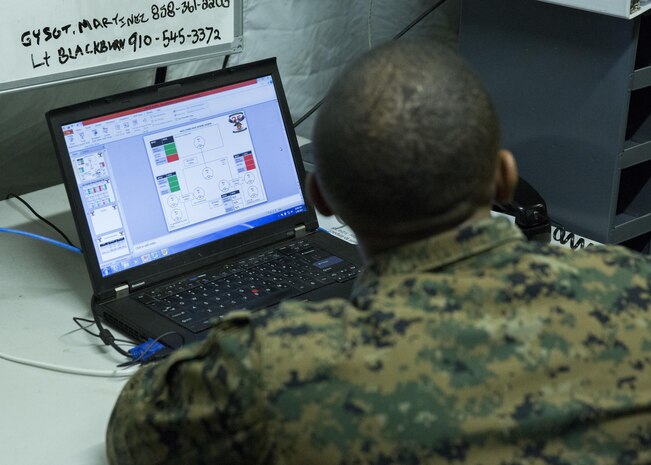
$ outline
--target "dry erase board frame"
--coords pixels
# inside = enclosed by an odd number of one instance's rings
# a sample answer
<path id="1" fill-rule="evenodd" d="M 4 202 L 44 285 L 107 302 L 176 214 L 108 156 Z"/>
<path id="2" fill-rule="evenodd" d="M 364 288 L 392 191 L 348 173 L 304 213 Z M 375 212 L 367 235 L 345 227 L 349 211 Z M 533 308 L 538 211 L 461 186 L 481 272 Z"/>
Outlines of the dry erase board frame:
<path id="1" fill-rule="evenodd" d="M 241 52 L 243 47 L 243 0 L 93 0 L 83 0 L 70 9 L 71 0 L 31 0 L 27 2 L 15 2 L 12 7 L 5 8 L 0 23 L 0 50 L 4 50 L 3 71 L 0 75 L 0 94 L 19 90 L 92 77 L 165 65 Z"/>

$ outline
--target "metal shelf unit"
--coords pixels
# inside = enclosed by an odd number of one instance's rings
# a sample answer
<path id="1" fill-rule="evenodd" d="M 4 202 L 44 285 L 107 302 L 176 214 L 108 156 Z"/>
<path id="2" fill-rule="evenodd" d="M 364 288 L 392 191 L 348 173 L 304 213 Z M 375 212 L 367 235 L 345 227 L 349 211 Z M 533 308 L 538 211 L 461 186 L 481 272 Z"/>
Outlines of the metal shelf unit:
<path id="1" fill-rule="evenodd" d="M 648 253 L 651 240 L 651 12 L 628 19 L 575 9 L 535 0 L 463 0 L 460 32 L 460 51 L 479 73 L 494 99 L 502 125 L 502 145 L 514 152 L 523 177 L 545 198 L 551 219 L 574 232 L 600 242 L 622 244 Z"/>

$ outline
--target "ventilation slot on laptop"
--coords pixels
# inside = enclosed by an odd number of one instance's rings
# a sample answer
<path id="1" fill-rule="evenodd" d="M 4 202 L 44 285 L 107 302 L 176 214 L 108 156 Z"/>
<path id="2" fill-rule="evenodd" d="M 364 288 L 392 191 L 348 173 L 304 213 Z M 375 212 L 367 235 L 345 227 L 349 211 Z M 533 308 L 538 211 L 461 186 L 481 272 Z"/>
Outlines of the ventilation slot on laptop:
<path id="1" fill-rule="evenodd" d="M 136 340 L 146 340 L 147 338 L 133 329 L 123 323 L 107 313 L 103 313 L 103 318 L 106 322 L 106 323 L 115 328 L 122 333 Z"/>

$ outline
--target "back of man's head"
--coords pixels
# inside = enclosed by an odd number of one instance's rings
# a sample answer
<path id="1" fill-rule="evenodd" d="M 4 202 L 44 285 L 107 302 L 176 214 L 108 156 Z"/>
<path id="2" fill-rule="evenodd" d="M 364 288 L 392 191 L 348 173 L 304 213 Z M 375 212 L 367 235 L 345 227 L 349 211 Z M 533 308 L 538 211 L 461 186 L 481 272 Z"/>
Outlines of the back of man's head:
<path id="1" fill-rule="evenodd" d="M 490 205 L 493 196 L 492 183 L 495 173 L 499 139 L 499 126 L 491 101 L 480 82 L 453 50 L 431 43 L 408 41 L 390 43 L 369 52 L 345 71 L 332 86 L 321 110 L 314 130 L 315 160 L 319 184 L 325 198 L 333 209 L 360 234 L 380 227 L 389 234 L 418 233 L 418 229 L 440 230 L 460 224 L 474 213 L 478 207 Z"/>

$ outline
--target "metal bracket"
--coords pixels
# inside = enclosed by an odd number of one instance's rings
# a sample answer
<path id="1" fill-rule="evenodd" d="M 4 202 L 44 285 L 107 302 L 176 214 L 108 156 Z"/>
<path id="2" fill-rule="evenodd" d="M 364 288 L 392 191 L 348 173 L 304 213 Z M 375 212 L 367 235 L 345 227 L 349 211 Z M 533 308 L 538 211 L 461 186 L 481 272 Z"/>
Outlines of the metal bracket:
<path id="1" fill-rule="evenodd" d="M 125 283 L 115 288 L 115 294 L 116 298 L 121 298 L 125 297 L 129 295 L 129 285 Z"/>
<path id="2" fill-rule="evenodd" d="M 300 225 L 296 225 L 294 230 L 295 232 L 294 237 L 299 238 L 301 238 L 305 236 L 306 234 L 306 226 L 303 224 L 298 224 Z"/>

